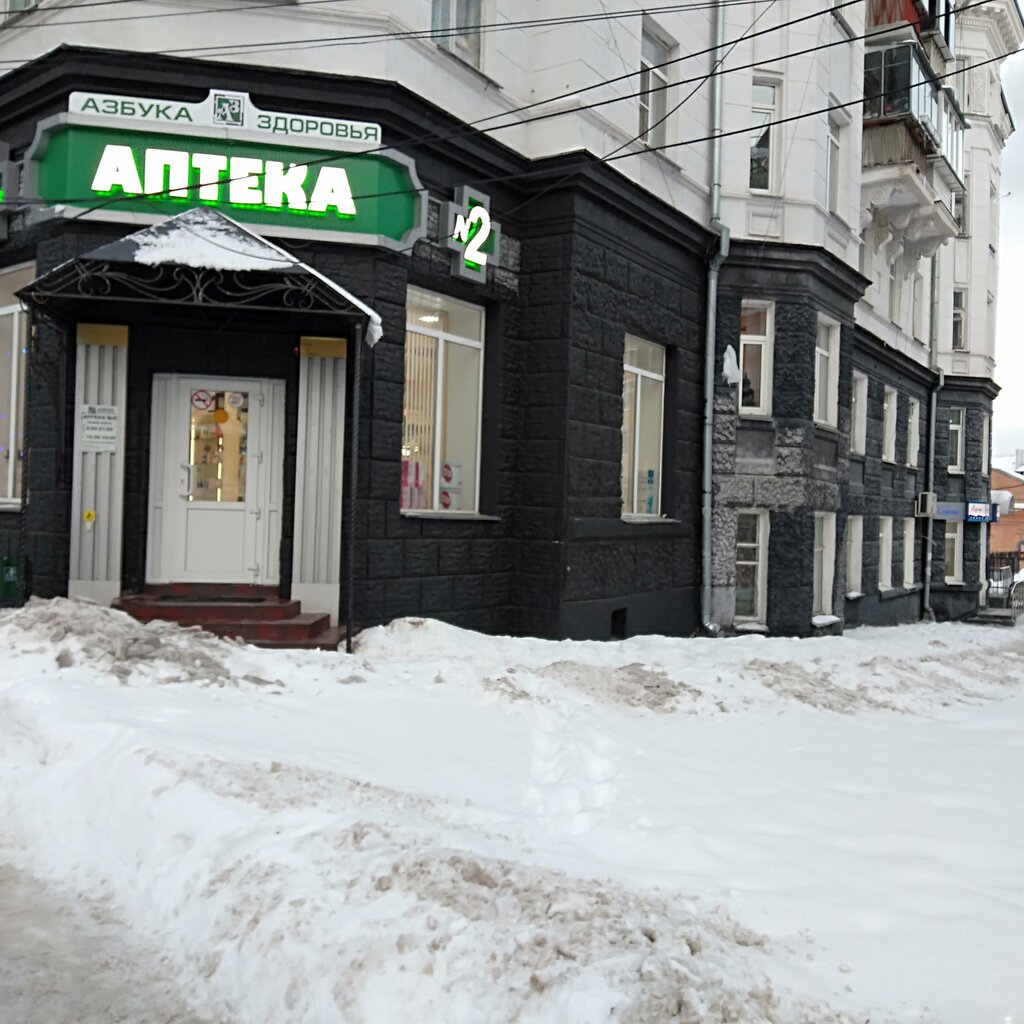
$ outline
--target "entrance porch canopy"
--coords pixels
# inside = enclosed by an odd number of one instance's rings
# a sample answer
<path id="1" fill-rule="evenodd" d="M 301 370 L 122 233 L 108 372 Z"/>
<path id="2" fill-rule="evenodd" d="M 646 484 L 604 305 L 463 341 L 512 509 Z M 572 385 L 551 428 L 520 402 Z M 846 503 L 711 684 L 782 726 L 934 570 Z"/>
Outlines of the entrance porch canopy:
<path id="1" fill-rule="evenodd" d="M 366 323 L 365 338 L 371 348 L 382 335 L 381 316 L 347 290 L 279 246 L 259 236 L 218 211 L 198 207 L 64 262 L 20 291 L 18 295 L 39 312 L 74 319 L 84 304 L 91 301 L 160 303 L 181 306 L 332 315 Z"/>

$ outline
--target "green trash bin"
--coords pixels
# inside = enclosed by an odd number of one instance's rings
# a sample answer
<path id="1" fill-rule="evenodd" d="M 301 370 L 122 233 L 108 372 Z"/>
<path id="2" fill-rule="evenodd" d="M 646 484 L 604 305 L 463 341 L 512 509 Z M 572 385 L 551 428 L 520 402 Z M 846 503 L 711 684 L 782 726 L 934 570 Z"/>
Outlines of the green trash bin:
<path id="1" fill-rule="evenodd" d="M 17 557 L 6 555 L 0 557 L 0 602 L 17 601 L 20 596 L 20 584 Z"/>

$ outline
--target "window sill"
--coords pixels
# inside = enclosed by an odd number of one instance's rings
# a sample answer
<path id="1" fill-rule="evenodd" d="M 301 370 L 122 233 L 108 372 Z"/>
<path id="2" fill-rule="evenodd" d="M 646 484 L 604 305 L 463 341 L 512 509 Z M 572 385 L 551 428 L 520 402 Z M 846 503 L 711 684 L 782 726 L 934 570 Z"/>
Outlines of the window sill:
<path id="1" fill-rule="evenodd" d="M 761 634 L 767 634 L 768 628 L 764 623 L 756 621 L 733 621 L 733 629 L 737 632 Z"/>
<path id="2" fill-rule="evenodd" d="M 838 426 L 833 424 L 815 419 L 814 421 L 814 425 L 817 430 L 824 431 L 832 435 L 838 435 Z"/>
<path id="3" fill-rule="evenodd" d="M 945 578 L 944 583 L 946 587 L 952 587 L 961 588 L 965 585 L 963 580 L 952 579 L 950 578 Z"/>
<path id="4" fill-rule="evenodd" d="M 677 525 L 682 521 L 664 516 L 658 516 L 638 514 L 624 514 L 620 517 L 621 521 L 632 524 L 657 524 L 659 523 Z"/>
<path id="5" fill-rule="evenodd" d="M 475 512 L 445 511 L 435 510 L 403 510 L 399 511 L 402 517 L 416 519 L 494 522 L 501 522 L 501 517 L 486 515 Z"/>
<path id="6" fill-rule="evenodd" d="M 866 452 L 858 451 L 852 451 L 852 450 L 848 452 L 848 457 L 851 459 L 855 459 L 863 462 L 866 458 Z"/>
<path id="7" fill-rule="evenodd" d="M 947 467 L 947 476 L 965 476 L 965 469 L 956 469 Z"/>
<path id="8" fill-rule="evenodd" d="M 767 426 L 771 426 L 774 422 L 771 414 L 763 412 L 739 410 L 738 415 L 741 421 L 745 423 Z"/>
<path id="9" fill-rule="evenodd" d="M 456 52 L 440 43 L 435 43 L 436 49 L 440 52 L 460 65 L 488 85 L 500 91 L 501 87 L 499 83 L 487 74 L 479 67 L 459 56 Z"/>
<path id="10" fill-rule="evenodd" d="M 0 498 L 0 513 L 7 512 L 20 512 L 22 505 L 21 499 L 16 499 Z"/>
<path id="11" fill-rule="evenodd" d="M 888 466 L 894 469 L 899 468 L 899 463 L 895 459 L 895 457 L 891 458 L 892 459 L 883 457 L 881 461 L 884 466 Z"/>
<path id="12" fill-rule="evenodd" d="M 864 597 L 866 595 L 860 591 L 850 591 L 845 594 L 845 599 L 851 601 L 858 600 Z"/>
<path id="13" fill-rule="evenodd" d="M 840 622 L 841 618 L 833 614 L 817 614 L 812 617 L 811 622 L 812 626 L 818 628 L 826 627 Z"/>

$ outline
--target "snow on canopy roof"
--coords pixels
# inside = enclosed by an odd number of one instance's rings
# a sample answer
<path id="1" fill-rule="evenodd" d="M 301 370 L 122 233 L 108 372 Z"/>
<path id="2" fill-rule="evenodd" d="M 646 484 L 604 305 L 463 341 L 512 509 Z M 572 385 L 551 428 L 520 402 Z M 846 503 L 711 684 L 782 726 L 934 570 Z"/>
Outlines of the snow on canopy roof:
<path id="1" fill-rule="evenodd" d="M 113 262 L 132 263 L 150 266 L 177 265 L 200 269 L 257 272 L 301 272 L 314 276 L 366 315 L 369 321 L 366 339 L 371 348 L 382 336 L 381 318 L 374 310 L 333 281 L 280 247 L 259 236 L 220 212 L 209 208 L 196 208 L 91 251 L 86 258 Z"/>

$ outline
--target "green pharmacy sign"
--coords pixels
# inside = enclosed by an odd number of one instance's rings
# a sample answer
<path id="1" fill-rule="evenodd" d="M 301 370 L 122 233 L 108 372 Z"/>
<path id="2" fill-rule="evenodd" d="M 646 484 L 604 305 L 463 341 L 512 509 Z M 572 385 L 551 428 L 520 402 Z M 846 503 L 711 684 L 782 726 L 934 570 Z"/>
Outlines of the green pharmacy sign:
<path id="1" fill-rule="evenodd" d="M 266 233 L 284 237 L 328 237 L 334 240 L 406 248 L 425 235 L 425 195 L 410 159 L 390 151 L 358 152 L 326 148 L 319 139 L 209 129 L 209 134 L 193 124 L 97 123 L 97 118 L 72 112 L 41 124 L 29 155 L 27 190 L 49 207 L 51 214 L 75 215 L 84 210 L 97 219 L 137 222 L 156 221 L 195 206 L 210 206 Z M 213 111 L 222 126 L 241 115 L 226 102 Z"/>

